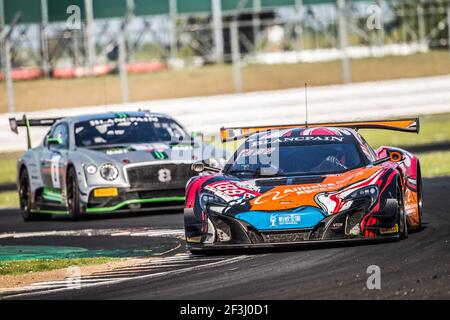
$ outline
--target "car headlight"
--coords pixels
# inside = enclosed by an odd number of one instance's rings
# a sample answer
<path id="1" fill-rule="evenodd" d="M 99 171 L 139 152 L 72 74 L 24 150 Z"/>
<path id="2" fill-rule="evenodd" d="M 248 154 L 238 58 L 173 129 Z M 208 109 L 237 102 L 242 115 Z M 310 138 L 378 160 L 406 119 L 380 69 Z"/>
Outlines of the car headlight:
<path id="1" fill-rule="evenodd" d="M 119 175 L 119 171 L 117 167 L 112 164 L 103 164 L 100 168 L 100 174 L 102 177 L 103 178 L 108 181 L 113 181 L 117 179 Z"/>
<path id="2" fill-rule="evenodd" d="M 97 171 L 97 167 L 91 164 L 92 165 L 87 165 L 85 168 L 86 173 L 90 174 L 91 175 L 95 174 Z"/>
<path id="3" fill-rule="evenodd" d="M 227 205 L 228 203 L 223 199 L 215 195 L 207 193 L 204 193 L 200 195 L 200 205 L 203 211 L 207 211 L 208 210 L 218 214 L 222 213 L 224 209 Z"/>
<path id="4" fill-rule="evenodd" d="M 376 202 L 378 198 L 379 190 L 378 186 L 374 185 L 364 187 L 357 190 L 348 195 L 345 199 L 345 200 L 350 201 L 352 201 L 364 198 L 368 198 L 370 199 L 370 203 L 369 208 L 373 206 Z"/>

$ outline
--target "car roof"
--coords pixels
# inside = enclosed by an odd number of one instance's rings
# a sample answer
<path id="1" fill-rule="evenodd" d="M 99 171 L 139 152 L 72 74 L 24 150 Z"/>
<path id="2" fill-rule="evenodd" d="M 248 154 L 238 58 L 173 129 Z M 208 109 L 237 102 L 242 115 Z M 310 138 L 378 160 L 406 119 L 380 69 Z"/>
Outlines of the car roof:
<path id="1" fill-rule="evenodd" d="M 107 112 L 103 113 L 89 114 L 77 116 L 72 116 L 61 119 L 63 120 L 74 123 L 86 121 L 97 120 L 107 119 L 111 118 L 130 117 L 150 117 L 148 116 L 162 117 L 172 119 L 169 115 L 157 113 L 155 113 L 148 111 L 134 111 L 130 112 Z"/>

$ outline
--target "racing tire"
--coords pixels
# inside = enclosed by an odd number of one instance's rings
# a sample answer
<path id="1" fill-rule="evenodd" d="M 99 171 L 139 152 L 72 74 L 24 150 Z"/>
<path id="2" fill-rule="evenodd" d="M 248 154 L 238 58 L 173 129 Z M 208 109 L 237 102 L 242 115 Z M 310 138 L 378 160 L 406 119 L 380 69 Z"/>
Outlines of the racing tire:
<path id="1" fill-rule="evenodd" d="M 406 213 L 404 205 L 404 196 L 401 187 L 400 183 L 398 183 L 397 190 L 397 222 L 399 230 L 399 235 L 400 239 L 404 239 L 408 237 L 408 226 L 406 217 Z"/>
<path id="2" fill-rule="evenodd" d="M 67 206 L 69 217 L 73 220 L 80 220 L 81 216 L 80 195 L 77 176 L 76 171 L 74 167 L 70 167 L 67 177 Z"/>
<path id="3" fill-rule="evenodd" d="M 25 222 L 38 220 L 38 215 L 32 212 L 32 198 L 30 182 L 28 173 L 27 169 L 23 169 L 20 174 L 19 181 L 19 192 L 20 208 L 22 217 Z"/>
<path id="4" fill-rule="evenodd" d="M 418 204 L 417 202 L 418 208 L 419 222 L 418 229 L 422 229 L 423 227 L 423 189 L 421 173 L 420 165 L 418 165 L 417 174 L 417 198 Z"/>

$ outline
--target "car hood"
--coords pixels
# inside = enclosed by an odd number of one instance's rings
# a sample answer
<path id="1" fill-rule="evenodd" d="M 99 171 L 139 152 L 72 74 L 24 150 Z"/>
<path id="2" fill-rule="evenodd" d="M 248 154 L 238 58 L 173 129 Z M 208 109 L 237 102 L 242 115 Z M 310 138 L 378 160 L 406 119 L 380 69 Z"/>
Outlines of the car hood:
<path id="1" fill-rule="evenodd" d="M 196 154 L 196 149 L 201 148 L 198 144 L 193 147 L 191 144 L 181 144 L 173 145 L 166 143 L 150 143 L 148 144 L 127 144 L 108 146 L 96 148 L 79 148 L 78 151 L 82 151 L 81 153 L 90 158 L 98 164 L 105 162 L 112 162 L 118 164 L 132 164 L 157 161 L 169 161 L 192 162 L 193 158 Z"/>
<path id="2" fill-rule="evenodd" d="M 334 174 L 323 176 L 310 176 L 287 178 L 264 180 L 256 180 L 255 185 L 260 186 L 260 195 L 250 200 L 252 206 L 252 210 L 291 210 L 303 206 L 321 207 L 317 200 L 319 195 L 337 195 L 339 192 L 352 186 L 356 189 L 365 185 L 369 185 L 375 182 L 379 173 L 384 170 L 379 167 L 372 167 L 368 168 L 360 168 L 341 174 Z"/>

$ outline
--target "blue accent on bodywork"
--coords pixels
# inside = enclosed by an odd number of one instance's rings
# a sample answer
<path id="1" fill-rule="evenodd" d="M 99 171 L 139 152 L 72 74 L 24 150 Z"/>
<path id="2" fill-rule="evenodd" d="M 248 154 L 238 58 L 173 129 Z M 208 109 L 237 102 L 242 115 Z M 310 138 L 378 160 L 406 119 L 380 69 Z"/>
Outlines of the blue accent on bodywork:
<path id="1" fill-rule="evenodd" d="M 275 211 L 271 212 L 259 211 L 250 211 L 237 214 L 235 218 L 245 221 L 254 227 L 258 230 L 282 230 L 291 229 L 312 228 L 327 216 L 323 211 L 317 208 L 309 206 L 304 206 L 292 211 Z"/>

